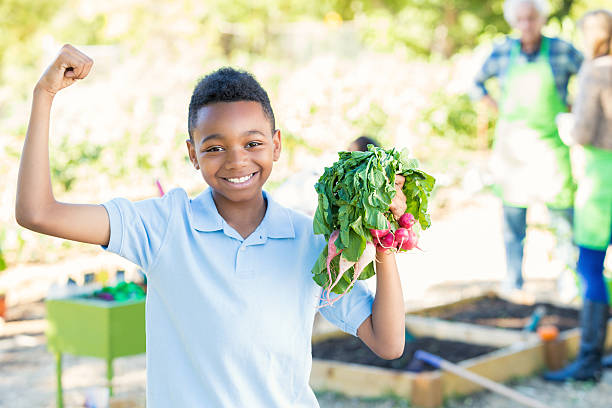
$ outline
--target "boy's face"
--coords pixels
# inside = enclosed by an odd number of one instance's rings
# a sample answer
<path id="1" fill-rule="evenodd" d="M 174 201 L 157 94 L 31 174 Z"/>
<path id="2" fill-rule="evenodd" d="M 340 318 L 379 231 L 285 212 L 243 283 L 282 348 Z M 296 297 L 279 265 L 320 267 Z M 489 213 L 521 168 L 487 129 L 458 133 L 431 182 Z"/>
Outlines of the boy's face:
<path id="1" fill-rule="evenodd" d="M 281 150 L 281 140 L 280 131 L 272 132 L 270 123 L 259 103 L 251 101 L 217 103 L 202 107 L 198 112 L 192 133 L 192 140 L 186 141 L 190 159 L 195 168 L 199 170 L 207 184 L 212 188 L 214 193 L 232 202 L 244 202 L 261 197 L 261 189 L 271 172 L 274 161 L 278 160 Z"/>

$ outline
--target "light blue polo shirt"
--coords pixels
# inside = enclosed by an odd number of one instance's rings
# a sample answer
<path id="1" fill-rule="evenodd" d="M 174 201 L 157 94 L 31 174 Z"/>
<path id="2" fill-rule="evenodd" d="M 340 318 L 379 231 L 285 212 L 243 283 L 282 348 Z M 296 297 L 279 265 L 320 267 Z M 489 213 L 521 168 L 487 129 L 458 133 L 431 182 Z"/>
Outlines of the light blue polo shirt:
<path id="1" fill-rule="evenodd" d="M 210 188 L 191 200 L 183 189 L 174 189 L 163 197 L 136 202 L 118 198 L 104 204 L 110 218 L 111 234 L 108 250 L 118 254 L 142 267 L 147 273 L 148 286 L 146 306 L 147 370 L 147 408 L 187 407 L 266 407 L 319 407 L 309 384 L 311 365 L 311 338 L 314 316 L 319 309 L 324 317 L 344 331 L 354 335 L 361 324 L 371 313 L 373 296 L 361 282 L 347 295 L 332 306 L 318 309 L 322 290 L 312 279 L 310 271 L 325 244 L 323 237 L 313 235 L 312 219 L 281 206 L 264 193 L 268 203 L 266 214 L 260 225 L 247 239 L 243 238 L 218 214 Z"/>

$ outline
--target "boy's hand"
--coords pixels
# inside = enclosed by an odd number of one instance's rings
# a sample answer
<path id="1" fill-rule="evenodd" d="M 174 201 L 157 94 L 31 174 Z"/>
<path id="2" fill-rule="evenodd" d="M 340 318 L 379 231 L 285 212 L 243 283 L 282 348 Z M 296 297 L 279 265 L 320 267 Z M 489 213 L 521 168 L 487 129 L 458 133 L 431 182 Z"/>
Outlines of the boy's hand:
<path id="1" fill-rule="evenodd" d="M 406 202 L 406 198 L 402 190 L 405 181 L 405 177 L 399 174 L 396 174 L 395 179 L 395 184 L 396 194 L 391 203 L 390 209 L 394 216 L 397 221 L 406 211 L 407 207 Z"/>
<path id="2" fill-rule="evenodd" d="M 35 90 L 48 92 L 51 96 L 55 95 L 58 91 L 75 83 L 77 80 L 85 78 L 88 74 L 93 64 L 93 60 L 73 46 L 66 44 L 62 48 L 56 58 L 52 63 L 45 71 L 37 83 Z"/>

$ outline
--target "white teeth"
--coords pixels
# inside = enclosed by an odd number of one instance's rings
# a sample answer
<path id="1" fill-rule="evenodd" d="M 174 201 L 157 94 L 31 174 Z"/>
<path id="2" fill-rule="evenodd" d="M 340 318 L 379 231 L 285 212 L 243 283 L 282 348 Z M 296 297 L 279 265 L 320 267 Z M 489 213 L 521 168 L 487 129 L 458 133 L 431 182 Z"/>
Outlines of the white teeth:
<path id="1" fill-rule="evenodd" d="M 228 178 L 227 180 L 231 182 L 232 183 L 237 183 L 235 184 L 243 183 L 249 180 L 253 175 L 254 174 L 250 174 L 250 175 L 238 178 Z"/>

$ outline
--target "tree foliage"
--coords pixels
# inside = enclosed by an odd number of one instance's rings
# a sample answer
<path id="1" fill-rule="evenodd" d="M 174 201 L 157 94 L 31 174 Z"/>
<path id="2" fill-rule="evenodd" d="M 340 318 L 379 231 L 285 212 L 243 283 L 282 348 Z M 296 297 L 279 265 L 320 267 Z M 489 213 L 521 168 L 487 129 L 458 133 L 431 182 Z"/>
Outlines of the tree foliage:
<path id="1" fill-rule="evenodd" d="M 24 62 L 32 59 L 33 55 L 27 51 L 27 47 L 34 36 L 49 23 L 51 19 L 56 13 L 63 2 L 58 0 L 32 1 L 28 0 L 0 0 L 0 65 L 8 63 L 14 63 L 16 58 L 19 62 Z"/>
<path id="2" fill-rule="evenodd" d="M 184 21 L 191 21 L 193 29 L 189 35 L 213 37 L 219 49 L 226 54 L 238 49 L 251 53 L 265 54 L 270 43 L 278 40 L 278 27 L 302 20 L 322 20 L 331 12 L 335 13 L 345 22 L 352 22 L 358 27 L 365 42 L 387 50 L 403 46 L 415 55 L 437 55 L 447 58 L 459 51 L 472 48 L 480 43 L 510 30 L 503 16 L 503 0 L 379 0 L 263 0 L 256 2 L 245 0 L 232 1 L 216 0 L 200 3 L 189 0 L 175 1 L 147 1 L 125 0 L 121 7 L 102 5 L 107 2 L 89 4 L 99 14 L 83 19 L 76 10 L 87 0 L 0 0 L 0 64 L 30 62 L 33 56 L 31 41 L 39 32 L 61 34 L 74 42 L 92 44 L 120 41 L 137 41 L 171 26 L 185 27 Z M 590 8 L 605 6 L 606 0 L 551 0 L 551 22 L 560 27 L 578 18 L 581 13 Z M 124 31 L 118 33 L 108 28 L 127 15 L 129 23 Z M 52 25 L 57 15 L 61 16 L 61 24 Z"/>

